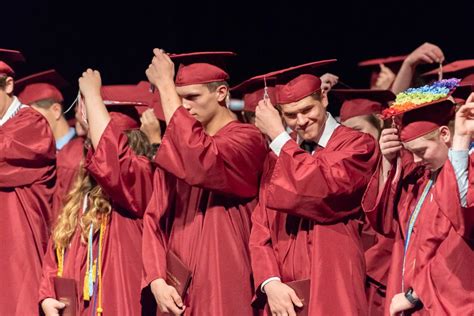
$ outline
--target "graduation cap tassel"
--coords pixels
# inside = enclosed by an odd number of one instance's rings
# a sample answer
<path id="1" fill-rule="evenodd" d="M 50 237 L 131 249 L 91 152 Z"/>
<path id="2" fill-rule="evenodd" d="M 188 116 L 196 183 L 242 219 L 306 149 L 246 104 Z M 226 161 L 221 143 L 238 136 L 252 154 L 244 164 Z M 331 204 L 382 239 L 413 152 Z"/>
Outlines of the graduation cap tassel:
<path id="1" fill-rule="evenodd" d="M 268 87 L 266 81 L 266 77 L 262 78 L 264 79 L 264 93 L 263 97 L 264 99 L 264 103 L 265 101 L 266 105 L 269 100 Z"/>
<path id="2" fill-rule="evenodd" d="M 77 104 L 80 93 L 78 93 L 78 94 L 72 103 L 63 113 L 64 115 L 66 114 Z"/>
<path id="3" fill-rule="evenodd" d="M 443 78 L 443 67 L 441 61 L 439 64 L 438 77 L 438 81 L 441 81 Z"/>

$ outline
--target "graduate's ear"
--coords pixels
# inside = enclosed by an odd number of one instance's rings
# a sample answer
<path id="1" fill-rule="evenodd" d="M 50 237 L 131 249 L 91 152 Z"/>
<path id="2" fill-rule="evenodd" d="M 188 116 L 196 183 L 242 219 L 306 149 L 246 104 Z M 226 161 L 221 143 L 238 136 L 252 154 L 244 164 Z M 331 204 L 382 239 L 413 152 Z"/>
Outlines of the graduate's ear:
<path id="1" fill-rule="evenodd" d="M 51 110 L 54 116 L 54 118 L 56 121 L 60 119 L 62 115 L 62 108 L 61 104 L 57 103 L 55 103 L 51 106 Z"/>
<path id="2" fill-rule="evenodd" d="M 228 86 L 224 85 L 219 85 L 216 89 L 216 91 L 215 91 L 217 95 L 217 101 L 220 103 L 225 101 L 229 93 L 229 89 Z"/>
<path id="3" fill-rule="evenodd" d="M 8 96 L 13 94 L 14 86 L 14 79 L 11 77 L 7 77 L 5 81 L 5 86 L 4 90 Z"/>
<path id="4" fill-rule="evenodd" d="M 327 108 L 329 102 L 328 99 L 327 91 L 325 90 L 321 90 L 321 102 L 325 109 L 326 108 Z"/>
<path id="5" fill-rule="evenodd" d="M 441 126 L 439 129 L 439 134 L 440 140 L 447 144 L 451 141 L 451 132 L 448 126 Z"/>

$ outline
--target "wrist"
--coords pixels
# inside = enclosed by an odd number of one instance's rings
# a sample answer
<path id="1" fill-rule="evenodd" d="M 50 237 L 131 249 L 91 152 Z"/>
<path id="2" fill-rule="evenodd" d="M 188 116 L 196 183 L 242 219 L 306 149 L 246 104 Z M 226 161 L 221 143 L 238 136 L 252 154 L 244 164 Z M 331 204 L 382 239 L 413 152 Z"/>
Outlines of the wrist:
<path id="1" fill-rule="evenodd" d="M 413 69 L 417 67 L 418 63 L 417 61 L 413 59 L 409 56 L 403 61 L 402 66 L 402 67 L 407 68 L 411 68 Z"/>
<path id="2" fill-rule="evenodd" d="M 276 284 L 275 282 L 281 283 L 281 280 L 279 278 L 275 278 L 275 279 L 268 280 L 268 282 L 262 286 L 262 291 L 263 293 L 267 293 L 267 289 L 269 288 L 268 285 L 271 284 L 275 285 Z M 270 287 L 271 289 L 271 286 Z"/>
<path id="3" fill-rule="evenodd" d="M 165 79 L 163 80 L 162 80 L 155 82 L 155 85 L 158 89 L 160 93 L 165 93 L 168 91 L 174 91 L 175 89 L 175 85 L 173 80 L 171 79 Z"/>
<path id="4" fill-rule="evenodd" d="M 451 145 L 452 150 L 460 151 L 461 150 L 469 150 L 469 148 L 471 141 L 471 136 L 469 135 L 464 135 L 456 134 L 456 132 L 453 138 L 452 145 L 452 147 Z"/>
<path id="5" fill-rule="evenodd" d="M 101 92 L 94 92 L 92 93 L 87 93 L 83 95 L 84 99 L 84 100 L 86 103 L 87 106 L 87 102 L 91 102 L 100 101 L 102 102 L 102 97 L 100 93 Z"/>
<path id="6" fill-rule="evenodd" d="M 410 303 L 414 307 L 420 306 L 421 302 L 414 291 L 412 287 L 410 287 L 405 293 L 405 297 Z"/>
<path id="7" fill-rule="evenodd" d="M 269 136 L 271 140 L 273 140 L 278 137 L 281 133 L 285 132 L 284 128 L 282 126 L 281 128 L 277 128 L 271 131 L 269 131 L 268 136 Z"/>

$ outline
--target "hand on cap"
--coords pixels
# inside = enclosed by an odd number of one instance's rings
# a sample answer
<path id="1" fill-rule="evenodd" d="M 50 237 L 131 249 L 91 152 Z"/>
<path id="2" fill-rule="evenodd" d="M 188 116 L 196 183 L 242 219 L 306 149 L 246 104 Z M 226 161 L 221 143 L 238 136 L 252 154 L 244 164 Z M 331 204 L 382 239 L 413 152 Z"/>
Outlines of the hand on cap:
<path id="1" fill-rule="evenodd" d="M 395 79 L 395 74 L 391 71 L 392 70 L 384 65 L 384 64 L 380 64 L 380 68 L 381 68 L 379 73 L 374 87 L 371 88 L 379 90 L 385 90 L 389 89 L 392 85 Z"/>
<path id="2" fill-rule="evenodd" d="M 170 57 L 161 49 L 155 49 L 153 50 L 154 56 L 151 63 L 146 71 L 146 75 L 150 83 L 158 88 L 165 84 L 169 84 L 174 82 L 174 64 Z"/>
<path id="3" fill-rule="evenodd" d="M 150 143 L 153 144 L 161 144 L 161 133 L 160 124 L 154 113 L 153 109 L 147 109 L 141 116 L 140 120 L 141 124 L 140 130 L 147 136 Z"/>
<path id="4" fill-rule="evenodd" d="M 474 93 L 471 93 L 464 105 L 460 107 L 456 113 L 455 122 L 455 131 L 453 139 L 453 146 L 452 146 L 454 150 L 463 150 L 468 149 L 471 141 L 471 139 L 474 135 Z"/>
<path id="5" fill-rule="evenodd" d="M 329 92 L 333 86 L 337 84 L 339 79 L 339 77 L 330 73 L 326 73 L 320 77 L 322 83 L 321 85 L 321 89 L 327 92 Z"/>
<path id="6" fill-rule="evenodd" d="M 85 71 L 79 79 L 79 87 L 81 93 L 85 99 L 97 96 L 101 97 L 101 86 L 102 86 L 100 73 L 96 70 L 89 69 Z"/>
<path id="7" fill-rule="evenodd" d="M 256 108 L 255 115 L 255 124 L 258 129 L 264 134 L 271 138 L 272 140 L 285 131 L 279 112 L 275 108 L 271 103 L 270 100 L 261 100 Z"/>
<path id="8" fill-rule="evenodd" d="M 402 148 L 402 144 L 399 137 L 397 128 L 387 128 L 382 130 L 381 135 L 379 141 L 381 152 L 383 156 L 386 161 L 391 163 L 396 158 L 397 154 Z"/>
<path id="9" fill-rule="evenodd" d="M 419 64 L 424 63 L 432 64 L 433 63 L 442 63 L 444 60 L 444 54 L 441 49 L 437 46 L 428 42 L 423 44 L 416 49 L 411 53 L 407 57 L 404 62 L 408 64 L 413 67 L 415 67 Z"/>

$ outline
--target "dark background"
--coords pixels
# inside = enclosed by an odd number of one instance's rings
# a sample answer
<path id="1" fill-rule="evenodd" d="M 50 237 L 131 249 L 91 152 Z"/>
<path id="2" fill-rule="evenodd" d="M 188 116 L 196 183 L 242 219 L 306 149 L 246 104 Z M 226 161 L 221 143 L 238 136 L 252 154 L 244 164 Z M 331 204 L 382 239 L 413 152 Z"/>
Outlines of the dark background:
<path id="1" fill-rule="evenodd" d="M 357 62 L 364 59 L 407 54 L 425 41 L 435 43 L 443 49 L 448 62 L 458 59 L 474 58 L 474 0 L 437 2 L 433 1 L 291 1 L 182 1 L 148 1 L 132 0 L 123 5 L 115 1 L 61 1 L 3 0 L 1 6 L 2 27 L 0 47 L 21 50 L 27 59 L 27 64 L 17 69 L 18 77 L 46 69 L 55 68 L 75 86 L 78 77 L 85 68 L 91 67 L 101 70 L 104 84 L 134 83 L 145 78 L 144 72 L 150 61 L 153 47 L 163 48 L 168 52 L 182 52 L 216 50 L 233 50 L 239 54 L 231 67 L 232 85 L 251 76 L 293 65 L 320 59 L 337 58 L 339 62 L 328 70 L 339 75 L 344 82 L 354 87 L 364 87 L 368 82 L 368 72 L 357 69 Z"/>

